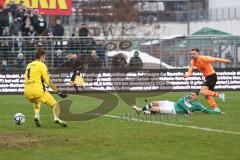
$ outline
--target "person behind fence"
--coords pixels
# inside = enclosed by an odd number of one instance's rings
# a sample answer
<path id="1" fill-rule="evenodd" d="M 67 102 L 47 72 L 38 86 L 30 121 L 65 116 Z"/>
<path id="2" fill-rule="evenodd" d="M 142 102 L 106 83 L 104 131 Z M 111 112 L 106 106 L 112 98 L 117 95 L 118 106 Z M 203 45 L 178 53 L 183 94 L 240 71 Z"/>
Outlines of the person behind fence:
<path id="1" fill-rule="evenodd" d="M 40 15 L 39 13 L 38 18 L 36 25 L 34 27 L 38 35 L 41 36 L 43 35 L 47 27 L 47 25 L 41 14 Z"/>
<path id="2" fill-rule="evenodd" d="M 2 60 L 1 72 L 2 71 L 9 71 L 8 63 L 7 60 Z"/>
<path id="3" fill-rule="evenodd" d="M 46 36 L 51 37 L 53 37 L 53 30 L 54 24 L 50 23 L 48 26 L 46 33 Z"/>
<path id="4" fill-rule="evenodd" d="M 70 81 L 70 83 L 75 89 L 77 93 L 80 93 L 79 88 L 80 87 L 83 91 L 84 87 L 84 83 L 85 83 L 83 76 L 81 74 L 80 70 L 78 69 L 75 71 L 74 71 Z"/>
<path id="5" fill-rule="evenodd" d="M 20 69 L 23 69 L 24 68 L 26 64 L 24 56 L 21 52 L 17 55 L 16 63 L 16 67 Z"/>
<path id="6" fill-rule="evenodd" d="M 38 21 L 39 13 L 38 9 L 33 10 L 33 13 L 31 15 L 31 22 L 34 27 L 37 25 Z"/>
<path id="7" fill-rule="evenodd" d="M 94 48 L 97 54 L 97 55 L 101 60 L 104 67 L 106 66 L 106 48 L 103 41 L 97 40 L 96 41 L 96 46 Z"/>
<path id="8" fill-rule="evenodd" d="M 57 19 L 56 22 L 56 23 L 53 27 L 53 36 L 63 36 L 64 34 L 64 28 L 62 24 L 61 23 L 61 19 Z"/>
<path id="9" fill-rule="evenodd" d="M 112 66 L 118 68 L 119 68 L 123 67 L 127 65 L 126 56 L 125 58 L 124 54 L 120 53 L 118 54 L 114 56 L 113 55 L 112 62 Z"/>
<path id="10" fill-rule="evenodd" d="M 79 36 L 81 37 L 85 37 L 89 36 L 89 32 L 90 33 L 86 24 L 82 24 L 79 30 Z"/>
<path id="11" fill-rule="evenodd" d="M 142 67 L 143 65 L 142 59 L 139 57 L 139 53 L 140 52 L 136 51 L 134 52 L 134 56 L 130 59 L 129 66 L 134 67 Z"/>
<path id="12" fill-rule="evenodd" d="M 69 59 L 66 61 L 56 69 L 56 72 L 70 72 L 84 66 L 85 61 L 83 57 L 85 55 L 83 55 L 72 53 L 69 54 L 65 57 Z"/>
<path id="13" fill-rule="evenodd" d="M 30 31 L 31 23 L 30 17 L 28 16 L 27 16 L 24 22 L 24 24 L 23 22 L 21 29 L 22 27 L 22 32 L 23 36 L 28 36 L 28 32 Z"/>
<path id="14" fill-rule="evenodd" d="M 154 101 L 150 102 L 152 103 L 147 104 L 141 108 L 140 108 L 135 105 L 131 107 L 137 112 L 143 112 L 146 114 L 160 113 L 161 114 L 189 114 L 191 115 L 192 113 L 197 111 L 210 114 L 219 114 L 224 112 L 214 110 L 212 109 L 208 109 L 198 101 L 199 92 L 197 91 L 191 91 L 190 95 L 187 95 L 182 97 L 176 102 L 166 100 Z"/>

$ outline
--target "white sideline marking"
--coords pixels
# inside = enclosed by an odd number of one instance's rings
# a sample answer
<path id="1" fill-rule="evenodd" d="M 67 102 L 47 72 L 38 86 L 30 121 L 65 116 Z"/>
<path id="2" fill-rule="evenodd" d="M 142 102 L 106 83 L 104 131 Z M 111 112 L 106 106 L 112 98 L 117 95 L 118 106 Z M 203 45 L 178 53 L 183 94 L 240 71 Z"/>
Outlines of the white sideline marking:
<path id="1" fill-rule="evenodd" d="M 131 120 L 136 122 L 147 123 L 155 124 L 159 124 L 167 126 L 170 126 L 184 128 L 188 128 L 192 129 L 205 131 L 212 132 L 225 133 L 227 134 L 240 135 L 240 132 L 229 131 L 227 130 L 214 129 L 201 127 L 195 126 L 183 125 L 171 123 L 162 122 L 158 121 L 148 121 L 140 120 L 133 118 Z M 114 118 L 121 119 L 119 116 L 109 115 L 101 115 L 104 117 Z"/>

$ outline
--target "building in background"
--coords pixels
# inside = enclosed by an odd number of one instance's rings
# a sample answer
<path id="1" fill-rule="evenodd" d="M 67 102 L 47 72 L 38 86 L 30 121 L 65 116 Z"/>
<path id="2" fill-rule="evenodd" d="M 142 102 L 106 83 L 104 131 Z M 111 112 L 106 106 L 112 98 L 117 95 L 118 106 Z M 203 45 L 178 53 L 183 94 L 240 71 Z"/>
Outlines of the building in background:
<path id="1" fill-rule="evenodd" d="M 240 7 L 240 1 L 238 0 L 226 0 L 228 1 L 224 0 L 209 0 L 209 9 L 224 8 L 235 8 Z"/>
<path id="2" fill-rule="evenodd" d="M 153 22 L 160 21 L 188 21 L 188 13 L 192 18 L 202 19 L 207 17 L 206 12 L 204 12 L 208 10 L 208 0 L 200 0 L 202 1 L 196 0 L 157 0 L 124 0 L 126 1 L 118 0 L 93 0 L 89 1 L 85 0 L 79 1 L 73 1 L 74 7 L 75 5 L 75 10 L 78 15 L 81 15 L 83 20 L 91 22 L 96 21 L 102 21 L 103 15 L 108 16 L 114 16 L 115 9 L 120 9 L 124 6 L 118 5 L 120 2 L 121 4 L 126 3 L 128 4 L 127 8 L 133 11 L 136 16 L 135 21 Z M 121 14 L 127 14 L 126 12 Z"/>

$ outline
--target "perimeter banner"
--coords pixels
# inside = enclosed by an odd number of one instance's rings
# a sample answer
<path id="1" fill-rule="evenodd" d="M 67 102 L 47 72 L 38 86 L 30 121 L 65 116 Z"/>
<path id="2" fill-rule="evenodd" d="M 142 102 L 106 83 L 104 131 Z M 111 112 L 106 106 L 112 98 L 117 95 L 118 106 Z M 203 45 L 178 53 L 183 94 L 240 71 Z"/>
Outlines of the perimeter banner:
<path id="1" fill-rule="evenodd" d="M 174 69 L 172 70 L 142 70 L 133 72 L 129 71 L 125 72 L 118 72 L 92 73 L 83 73 L 85 82 L 83 89 L 85 91 L 117 92 L 145 92 L 152 91 L 150 92 L 158 91 L 180 91 L 199 90 L 204 82 L 204 78 L 200 72 L 194 72 L 193 76 L 187 81 L 184 80 L 183 73 L 187 70 L 183 69 Z M 0 73 L 0 94 L 8 93 L 12 94 L 17 93 L 22 93 L 24 88 L 24 73 Z M 215 88 L 217 90 L 240 90 L 240 69 L 217 69 L 218 81 Z M 52 73 L 51 76 L 52 80 L 59 89 L 65 91 L 69 93 L 75 91 L 74 87 L 70 84 L 70 80 L 72 76 L 72 73 Z M 81 88 L 78 89 L 82 90 Z"/>
<path id="2" fill-rule="evenodd" d="M 28 8 L 37 9 L 39 10 L 40 14 L 51 15 L 71 15 L 72 13 L 72 0 L 16 0 L 15 1 L 16 4 L 20 4 L 21 1 L 23 1 L 24 5 Z M 2 6 L 4 7 L 12 1 L 11 0 L 0 0 L 0 6 Z"/>

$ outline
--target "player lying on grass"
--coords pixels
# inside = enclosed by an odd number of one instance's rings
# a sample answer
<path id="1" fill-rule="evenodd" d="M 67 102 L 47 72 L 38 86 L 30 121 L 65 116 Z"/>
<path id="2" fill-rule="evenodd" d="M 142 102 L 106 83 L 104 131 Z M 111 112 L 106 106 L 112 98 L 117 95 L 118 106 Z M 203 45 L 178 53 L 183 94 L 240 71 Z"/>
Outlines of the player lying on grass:
<path id="1" fill-rule="evenodd" d="M 39 114 L 41 106 L 41 102 L 47 105 L 53 109 L 54 121 L 55 123 L 59 124 L 63 127 L 67 127 L 67 123 L 59 119 L 59 106 L 57 102 L 51 94 L 46 90 L 45 85 L 45 84 L 49 86 L 53 91 L 63 98 L 67 98 L 67 95 L 59 91 L 55 85 L 52 82 L 49 76 L 47 66 L 44 64 L 45 60 L 45 51 L 41 49 L 38 49 L 35 56 L 36 59 L 32 62 L 28 64 L 26 70 L 25 74 L 24 87 L 24 94 L 25 98 L 29 100 L 33 105 L 35 114 L 34 119 L 35 122 L 37 127 L 41 127 L 40 118 L 40 114 Z"/>
<path id="2" fill-rule="evenodd" d="M 133 109 L 138 112 L 143 112 L 149 114 L 153 113 L 170 114 L 191 114 L 196 111 L 198 111 L 211 114 L 216 113 L 221 113 L 223 112 L 212 110 L 213 109 L 208 109 L 201 104 L 197 99 L 198 99 L 199 92 L 197 91 L 193 91 L 189 94 L 191 95 L 187 95 L 181 98 L 176 102 L 169 101 L 165 100 L 166 101 L 154 101 L 146 105 L 142 108 L 136 107 L 138 106 L 133 106 Z"/>
<path id="3" fill-rule="evenodd" d="M 191 50 L 191 54 L 192 58 L 189 70 L 185 73 L 184 77 L 187 78 L 191 76 L 194 68 L 195 67 L 202 73 L 205 78 L 205 81 L 202 87 L 201 88 L 200 93 L 204 95 L 208 102 L 214 110 L 220 111 L 220 110 L 213 97 L 217 97 L 224 102 L 225 102 L 225 96 L 224 94 L 220 94 L 216 92 L 214 92 L 214 88 L 216 84 L 217 80 L 217 76 L 215 71 L 211 63 L 213 62 L 230 63 L 231 63 L 231 61 L 227 59 L 210 57 L 211 56 L 202 56 L 198 48 L 194 48 Z"/>

